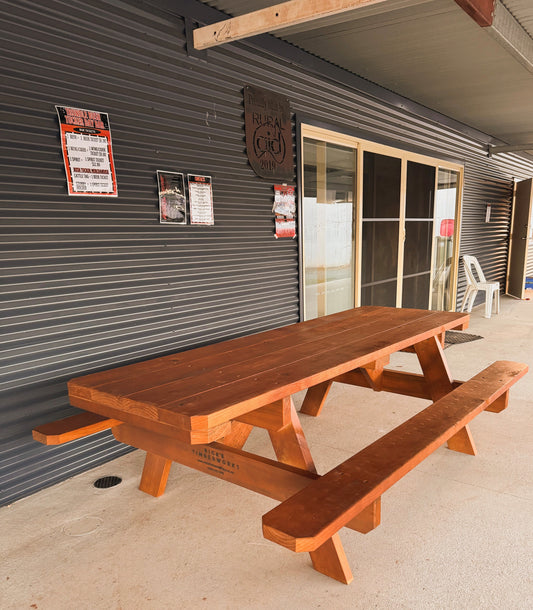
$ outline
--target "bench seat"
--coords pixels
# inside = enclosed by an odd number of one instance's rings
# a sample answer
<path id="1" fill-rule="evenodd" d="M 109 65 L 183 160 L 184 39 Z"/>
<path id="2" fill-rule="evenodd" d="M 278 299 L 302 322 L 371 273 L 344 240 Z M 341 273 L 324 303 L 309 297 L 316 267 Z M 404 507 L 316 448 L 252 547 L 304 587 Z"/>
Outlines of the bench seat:
<path id="1" fill-rule="evenodd" d="M 33 429 L 32 434 L 34 440 L 46 445 L 60 445 L 113 427 L 123 423 L 117 420 L 108 418 L 89 412 L 83 412 L 76 415 L 44 424 Z"/>
<path id="2" fill-rule="evenodd" d="M 296 552 L 315 551 L 330 539 L 343 527 L 354 520 L 358 515 L 375 507 L 377 514 L 381 495 L 396 482 L 465 426 L 477 415 L 497 401 L 501 405 L 505 404 L 509 388 L 528 371 L 527 364 L 499 360 L 387 434 L 309 485 L 263 516 L 263 533 L 266 538 Z"/>

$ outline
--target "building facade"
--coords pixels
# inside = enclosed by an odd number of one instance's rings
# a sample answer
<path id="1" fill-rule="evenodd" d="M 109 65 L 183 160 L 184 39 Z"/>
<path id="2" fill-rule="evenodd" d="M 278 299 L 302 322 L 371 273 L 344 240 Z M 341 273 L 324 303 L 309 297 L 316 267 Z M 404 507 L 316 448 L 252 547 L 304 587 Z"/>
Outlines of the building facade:
<path id="1" fill-rule="evenodd" d="M 221 18 L 216 10 L 196 1 L 73 0 L 68 5 L 58 0 L 36 2 L 2 2 L 3 72 L 2 121 L 2 260 L 2 371 L 0 379 L 0 499 L 4 505 L 128 451 L 106 432 L 59 447 L 43 447 L 31 439 L 32 426 L 75 413 L 68 403 L 66 381 L 74 376 L 296 322 L 340 308 L 369 303 L 454 309 L 464 293 L 464 278 L 457 263 L 464 252 L 477 255 L 489 279 L 505 283 L 514 183 L 533 175 L 533 162 L 514 153 L 487 157 L 488 136 L 431 111 L 267 35 L 196 53 L 186 42 L 192 26 Z M 296 238 L 276 238 L 273 209 L 274 187 L 280 180 L 257 177 L 248 160 L 245 139 L 243 90 L 248 84 L 289 99 L 292 151 L 291 174 L 298 198 Z M 56 106 L 105 113 L 109 119 L 118 193 L 116 197 L 68 196 Z M 212 178 L 214 225 L 160 223 L 157 170 Z"/>

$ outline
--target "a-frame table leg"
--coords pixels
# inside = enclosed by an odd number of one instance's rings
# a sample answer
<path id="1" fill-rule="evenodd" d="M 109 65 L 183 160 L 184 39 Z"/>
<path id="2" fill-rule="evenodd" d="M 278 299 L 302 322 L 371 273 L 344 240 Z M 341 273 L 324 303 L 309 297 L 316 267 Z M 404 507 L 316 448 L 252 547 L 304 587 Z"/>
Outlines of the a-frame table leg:
<path id="1" fill-rule="evenodd" d="M 285 401 L 290 401 L 290 423 L 277 430 L 268 429 L 271 441 L 278 460 L 283 463 L 294 466 L 316 473 L 316 469 L 305 437 L 296 411 L 291 396 L 283 399 L 285 408 L 287 408 Z"/>
<path id="2" fill-rule="evenodd" d="M 330 389 L 333 382 L 331 381 L 326 381 L 311 387 L 307 391 L 300 409 L 300 412 L 308 415 L 317 416 L 320 414 Z"/>
<path id="3" fill-rule="evenodd" d="M 289 396 L 283 401 L 290 400 L 291 422 L 279 430 L 269 430 L 269 433 L 278 461 L 316 473 L 316 469 L 295 408 L 292 400 Z M 314 568 L 318 571 L 345 584 L 349 584 L 353 578 L 338 532 L 315 551 L 309 552 Z"/>
<path id="4" fill-rule="evenodd" d="M 438 400 L 453 390 L 453 380 L 446 362 L 442 346 L 437 337 L 434 336 L 414 345 L 415 351 L 418 357 L 430 395 L 433 402 Z M 461 429 L 452 437 L 448 441 L 448 448 L 452 450 L 472 455 L 476 455 L 476 450 L 472 436 L 469 427 L 467 426 Z"/>
<path id="5" fill-rule="evenodd" d="M 153 496 L 158 497 L 164 493 L 172 462 L 171 460 L 152 453 L 147 453 L 146 456 L 139 489 Z"/>

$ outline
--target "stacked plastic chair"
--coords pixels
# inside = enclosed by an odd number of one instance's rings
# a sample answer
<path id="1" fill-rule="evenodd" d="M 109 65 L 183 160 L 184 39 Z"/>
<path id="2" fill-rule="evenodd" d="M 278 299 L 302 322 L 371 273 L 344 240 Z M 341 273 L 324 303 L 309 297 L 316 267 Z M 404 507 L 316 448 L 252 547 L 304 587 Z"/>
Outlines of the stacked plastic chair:
<path id="1" fill-rule="evenodd" d="M 499 314 L 500 306 L 500 287 L 499 282 L 487 282 L 480 265 L 477 259 L 473 256 L 467 255 L 463 255 L 463 264 L 467 281 L 467 286 L 462 305 L 461 311 L 465 311 L 465 305 L 467 308 L 467 312 L 471 312 L 474 302 L 479 291 L 483 291 L 486 293 L 485 310 L 485 317 L 490 319 L 492 312 L 492 302 L 495 301 L 495 313 Z"/>

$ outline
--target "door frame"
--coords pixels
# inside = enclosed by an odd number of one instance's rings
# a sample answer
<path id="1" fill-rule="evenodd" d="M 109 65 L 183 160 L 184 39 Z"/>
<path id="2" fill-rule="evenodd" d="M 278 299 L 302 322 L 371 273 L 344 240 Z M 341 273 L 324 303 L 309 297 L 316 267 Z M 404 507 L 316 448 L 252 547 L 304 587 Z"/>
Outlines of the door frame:
<path id="1" fill-rule="evenodd" d="M 396 306 L 401 308 L 403 280 L 403 263 L 405 232 L 405 219 L 407 176 L 407 162 L 411 161 L 435 167 L 435 196 L 438 189 L 438 169 L 446 169 L 458 172 L 458 180 L 454 224 L 453 266 L 450 272 L 450 281 L 452 289 L 451 300 L 454 311 L 456 306 L 461 221 L 464 180 L 464 165 L 419 153 L 412 152 L 395 146 L 378 143 L 331 129 L 317 126 L 303 121 L 298 125 L 298 167 L 299 201 L 300 261 L 301 319 L 305 319 L 304 278 L 303 280 L 305 256 L 303 233 L 304 229 L 303 208 L 303 163 L 304 137 L 352 148 L 356 150 L 355 184 L 354 197 L 354 237 L 355 241 L 354 260 L 355 269 L 354 286 L 355 293 L 354 297 L 355 307 L 360 306 L 361 297 L 362 232 L 363 220 L 362 211 L 363 189 L 363 169 L 364 151 L 395 157 L 401 159 L 400 212 L 400 224 L 398 246 L 398 260 Z M 432 258 L 430 290 L 428 297 L 428 308 L 430 304 L 434 268 Z"/>

